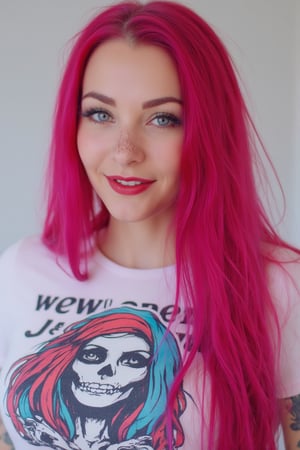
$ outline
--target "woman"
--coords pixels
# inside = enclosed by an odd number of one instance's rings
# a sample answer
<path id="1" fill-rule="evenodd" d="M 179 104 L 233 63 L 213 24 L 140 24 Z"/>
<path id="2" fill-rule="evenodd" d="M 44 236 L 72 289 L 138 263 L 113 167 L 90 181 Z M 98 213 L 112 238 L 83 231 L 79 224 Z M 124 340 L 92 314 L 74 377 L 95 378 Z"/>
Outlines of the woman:
<path id="1" fill-rule="evenodd" d="M 96 309 L 124 304 L 153 309 L 181 345 L 182 363 L 168 392 L 163 415 L 158 417 L 155 427 L 165 420 L 166 437 L 162 447 L 152 441 L 153 448 L 253 450 L 275 450 L 277 429 L 280 417 L 284 427 L 287 448 L 296 448 L 300 440 L 298 411 L 300 386 L 299 345 L 299 251 L 286 243 L 276 234 L 264 212 L 256 192 L 252 167 L 255 130 L 249 117 L 227 51 L 211 28 L 197 15 L 182 5 L 155 1 L 144 5 L 135 2 L 123 3 L 110 7 L 91 21 L 77 37 L 64 74 L 58 95 L 48 175 L 48 206 L 41 244 L 37 239 L 25 240 L 8 251 L 2 258 L 1 284 L 9 306 L 9 317 L 3 325 L 3 338 L 11 344 L 8 362 L 3 364 L 3 374 L 7 373 L 16 357 L 16 343 L 23 342 L 23 355 L 46 334 L 56 334 L 64 324 L 73 323 L 75 314 L 88 314 Z M 178 442 L 173 420 L 181 385 L 193 400 L 182 416 L 182 439 Z M 18 449 L 32 448 L 21 436 L 17 436 L 8 417 L 3 417 Z M 19 316 L 17 337 L 9 338 L 9 323 L 15 319 L 16 311 Z M 138 448 L 139 443 L 130 442 L 121 448 Z M 38 402 L 48 398 L 35 390 Z M 18 276 L 18 287 L 8 282 Z M 62 416 L 56 409 L 53 418 Z M 164 335 L 157 351 L 162 350 Z M 20 413 L 15 403 L 15 416 Z M 50 441 L 47 447 L 57 448 Z"/>

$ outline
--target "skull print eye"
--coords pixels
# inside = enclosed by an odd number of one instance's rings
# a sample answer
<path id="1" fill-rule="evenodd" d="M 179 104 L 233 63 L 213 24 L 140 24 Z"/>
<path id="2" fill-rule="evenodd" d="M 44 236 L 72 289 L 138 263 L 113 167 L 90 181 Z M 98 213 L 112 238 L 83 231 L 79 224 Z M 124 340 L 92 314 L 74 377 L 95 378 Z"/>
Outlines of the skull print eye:
<path id="1" fill-rule="evenodd" d="M 124 352 L 120 359 L 120 363 L 125 366 L 127 366 L 135 368 L 139 368 L 146 367 L 150 358 L 150 354 L 146 352 L 126 352 L 125 354 Z"/>
<path id="2" fill-rule="evenodd" d="M 107 355 L 107 351 L 105 348 L 101 347 L 94 347 L 96 348 L 90 347 L 92 348 L 85 348 L 79 351 L 78 355 L 77 356 L 78 360 L 79 360 L 87 364 L 98 364 L 106 360 Z"/>

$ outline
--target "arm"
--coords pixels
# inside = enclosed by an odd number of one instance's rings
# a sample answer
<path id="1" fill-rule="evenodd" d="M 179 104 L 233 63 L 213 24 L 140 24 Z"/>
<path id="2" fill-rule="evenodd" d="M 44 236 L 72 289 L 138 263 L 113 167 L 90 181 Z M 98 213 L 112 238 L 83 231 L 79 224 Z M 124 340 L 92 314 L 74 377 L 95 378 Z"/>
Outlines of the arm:
<path id="1" fill-rule="evenodd" d="M 298 255 L 283 251 L 273 255 L 275 259 L 282 262 L 282 266 L 270 264 L 268 268 L 268 277 L 270 293 L 273 299 L 279 321 L 280 333 L 280 339 L 278 351 L 278 383 L 276 395 L 278 396 L 280 419 L 282 427 L 286 450 L 300 450 L 300 360 L 299 356 L 300 340 L 300 259 Z"/>
<path id="2" fill-rule="evenodd" d="M 14 447 L 4 426 L 2 420 L 0 416 L 0 450 L 14 450 Z"/>
<path id="3" fill-rule="evenodd" d="M 286 450 L 296 450 L 300 448 L 300 394 L 289 398 L 279 400 L 281 424 L 282 426 Z"/>

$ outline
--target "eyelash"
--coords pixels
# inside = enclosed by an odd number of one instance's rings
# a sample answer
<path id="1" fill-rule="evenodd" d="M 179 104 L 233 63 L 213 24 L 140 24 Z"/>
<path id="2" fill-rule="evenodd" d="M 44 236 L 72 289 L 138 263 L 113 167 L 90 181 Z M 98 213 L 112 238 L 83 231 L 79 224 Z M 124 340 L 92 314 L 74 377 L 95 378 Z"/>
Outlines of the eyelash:
<path id="1" fill-rule="evenodd" d="M 107 111 L 103 109 L 94 108 L 90 108 L 90 109 L 81 112 L 81 116 L 89 119 L 96 123 L 105 123 L 111 121 L 112 117 L 110 113 Z M 164 112 L 159 112 L 161 113 L 158 113 L 149 121 L 150 123 L 157 119 L 166 119 L 170 122 L 169 123 L 165 125 L 156 125 L 157 127 L 162 128 L 175 127 L 181 125 L 181 120 L 173 114 Z M 98 114 L 98 115 L 103 114 L 107 115 L 108 120 L 98 120 L 93 117 L 94 116 Z"/>
<path id="2" fill-rule="evenodd" d="M 107 115 L 110 120 L 111 118 L 111 114 L 107 111 L 103 109 L 95 108 L 91 108 L 87 110 L 82 112 L 81 111 L 81 116 L 84 117 L 88 118 L 93 121 L 97 123 L 100 123 L 107 122 L 107 120 L 96 120 L 93 116 L 97 114 L 99 114 L 97 115 L 103 114 Z"/>
<path id="3" fill-rule="evenodd" d="M 181 125 L 181 122 L 179 118 L 174 115 L 170 113 L 161 112 L 157 114 L 151 119 L 151 123 L 152 122 L 156 119 L 158 119 L 163 118 L 169 120 L 170 123 L 167 125 L 157 125 L 162 128 L 173 127 L 175 127 Z"/>

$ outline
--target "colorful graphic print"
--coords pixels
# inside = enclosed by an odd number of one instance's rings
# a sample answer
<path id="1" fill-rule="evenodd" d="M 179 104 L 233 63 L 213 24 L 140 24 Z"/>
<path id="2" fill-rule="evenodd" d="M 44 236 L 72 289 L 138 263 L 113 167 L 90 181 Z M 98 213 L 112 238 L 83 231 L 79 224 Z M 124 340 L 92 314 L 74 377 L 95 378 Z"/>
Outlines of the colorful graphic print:
<path id="1" fill-rule="evenodd" d="M 62 450 L 162 450 L 168 448 L 167 423 L 166 413 L 168 392 L 181 363 L 180 353 L 175 338 L 158 319 L 154 313 L 127 307 L 123 307 L 103 312 L 76 323 L 66 328 L 63 334 L 45 343 L 38 352 L 25 357 L 16 362 L 12 368 L 6 398 L 7 411 L 18 433 L 31 444 Z M 177 394 L 172 411 L 172 439 L 174 448 L 180 448 L 185 440 L 179 418 L 186 408 L 186 400 L 182 385 Z"/>

